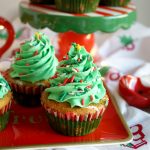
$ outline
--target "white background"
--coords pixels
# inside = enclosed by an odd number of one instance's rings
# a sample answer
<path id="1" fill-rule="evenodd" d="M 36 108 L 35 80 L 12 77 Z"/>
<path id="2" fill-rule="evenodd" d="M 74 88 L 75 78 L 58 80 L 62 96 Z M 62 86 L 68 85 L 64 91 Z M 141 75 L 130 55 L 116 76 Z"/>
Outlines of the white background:
<path id="1" fill-rule="evenodd" d="M 17 14 L 18 16 L 18 5 L 21 0 L 0 0 L 0 16 L 2 16 L 10 20 L 12 20 Z M 138 17 L 138 21 L 148 26 L 150 26 L 150 0 L 133 0 L 135 3 L 137 7 Z"/>

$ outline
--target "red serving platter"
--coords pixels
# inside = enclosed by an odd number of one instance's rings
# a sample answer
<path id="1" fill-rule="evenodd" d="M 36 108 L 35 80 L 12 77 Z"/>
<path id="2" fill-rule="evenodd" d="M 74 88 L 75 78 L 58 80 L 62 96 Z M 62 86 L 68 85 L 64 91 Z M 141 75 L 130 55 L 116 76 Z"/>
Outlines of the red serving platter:
<path id="1" fill-rule="evenodd" d="M 6 129 L 0 132 L 0 148 L 10 148 L 24 148 L 22 149 L 31 148 L 36 148 L 61 147 L 71 146 L 90 145 L 99 145 L 118 144 L 130 142 L 132 139 L 132 135 L 123 118 L 114 100 L 110 95 L 109 93 L 108 93 L 110 101 L 107 109 L 98 128 L 97 127 L 96 131 L 90 134 L 84 136 L 76 137 L 65 136 L 58 133 L 52 130 L 50 126 L 48 124 L 45 116 L 44 111 L 41 107 L 37 108 L 27 108 L 17 105 L 19 104 L 13 103 L 10 119 Z"/>

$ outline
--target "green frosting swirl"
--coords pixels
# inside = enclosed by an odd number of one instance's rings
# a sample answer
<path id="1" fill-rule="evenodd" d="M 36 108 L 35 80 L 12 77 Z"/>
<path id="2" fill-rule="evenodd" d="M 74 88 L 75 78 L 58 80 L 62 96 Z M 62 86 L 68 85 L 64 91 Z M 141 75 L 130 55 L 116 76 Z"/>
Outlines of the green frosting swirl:
<path id="1" fill-rule="evenodd" d="M 58 62 L 55 56 L 54 48 L 50 43 L 50 41 L 48 37 L 42 33 L 36 32 L 32 40 L 27 41 L 24 43 L 20 45 L 20 51 L 16 53 L 14 65 L 13 63 L 12 68 L 13 69 L 10 75 L 12 78 L 16 78 L 16 77 L 20 78 L 20 80 L 34 83 L 34 82 L 42 80 L 45 80 L 53 76 L 55 73 Z"/>
<path id="2" fill-rule="evenodd" d="M 73 107 L 77 106 L 82 107 L 87 107 L 89 104 L 94 103 L 99 103 L 100 99 L 103 98 L 106 92 L 105 87 L 104 89 L 103 83 L 101 79 L 101 76 L 96 66 L 93 62 L 93 60 L 90 54 L 82 47 L 78 44 L 73 43 L 71 48 L 66 57 L 60 62 L 55 75 L 50 81 L 50 88 L 45 89 L 47 90 L 45 91 L 49 93 L 48 99 L 54 100 L 58 102 L 67 102 Z"/>
<path id="3" fill-rule="evenodd" d="M 2 76 L 0 73 L 0 100 L 7 94 L 10 89 L 10 88 L 7 82 Z"/>

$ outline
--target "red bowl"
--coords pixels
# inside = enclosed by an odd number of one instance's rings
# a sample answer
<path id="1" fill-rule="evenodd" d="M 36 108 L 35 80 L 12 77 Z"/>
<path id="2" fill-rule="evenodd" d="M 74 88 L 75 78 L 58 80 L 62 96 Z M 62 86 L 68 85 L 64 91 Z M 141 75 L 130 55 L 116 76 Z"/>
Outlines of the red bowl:
<path id="1" fill-rule="evenodd" d="M 124 75 L 126 76 L 122 76 L 119 81 L 119 92 L 120 94 L 128 103 L 129 104 L 136 107 L 141 108 L 145 108 L 150 106 L 150 87 L 145 87 L 147 86 L 142 85 L 140 78 L 129 75 Z"/>

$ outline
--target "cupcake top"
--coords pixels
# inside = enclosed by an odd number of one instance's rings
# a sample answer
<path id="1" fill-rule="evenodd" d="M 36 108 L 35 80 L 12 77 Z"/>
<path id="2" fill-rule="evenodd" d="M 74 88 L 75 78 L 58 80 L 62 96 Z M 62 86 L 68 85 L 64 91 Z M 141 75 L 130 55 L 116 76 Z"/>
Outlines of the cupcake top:
<path id="1" fill-rule="evenodd" d="M 16 53 L 15 60 L 14 64 L 12 64 L 12 70 L 10 74 L 11 77 L 14 78 L 19 78 L 20 80 L 33 83 L 41 80 L 45 80 L 53 76 L 55 73 L 58 62 L 55 56 L 55 53 L 54 48 L 51 44 L 49 39 L 46 35 L 39 32 L 36 32 L 33 38 L 32 39 L 21 44 L 20 45 L 20 51 Z"/>
<path id="2" fill-rule="evenodd" d="M 0 101 L 8 92 L 9 90 L 10 92 L 10 88 L 7 82 L 2 76 L 0 73 Z"/>
<path id="3" fill-rule="evenodd" d="M 79 107 L 87 107 L 89 104 L 94 103 L 99 103 L 100 99 L 103 98 L 106 92 L 105 87 L 104 89 L 103 83 L 101 79 L 101 76 L 96 66 L 93 62 L 93 60 L 90 54 L 86 51 L 84 47 L 83 47 L 78 44 L 73 43 L 71 48 L 70 50 L 63 60 L 59 63 L 56 74 L 55 75 L 50 81 L 50 88 L 47 88 L 45 91 L 49 93 L 48 99 L 53 100 L 59 102 L 68 102 L 71 106 L 72 107 L 78 106 Z"/>

